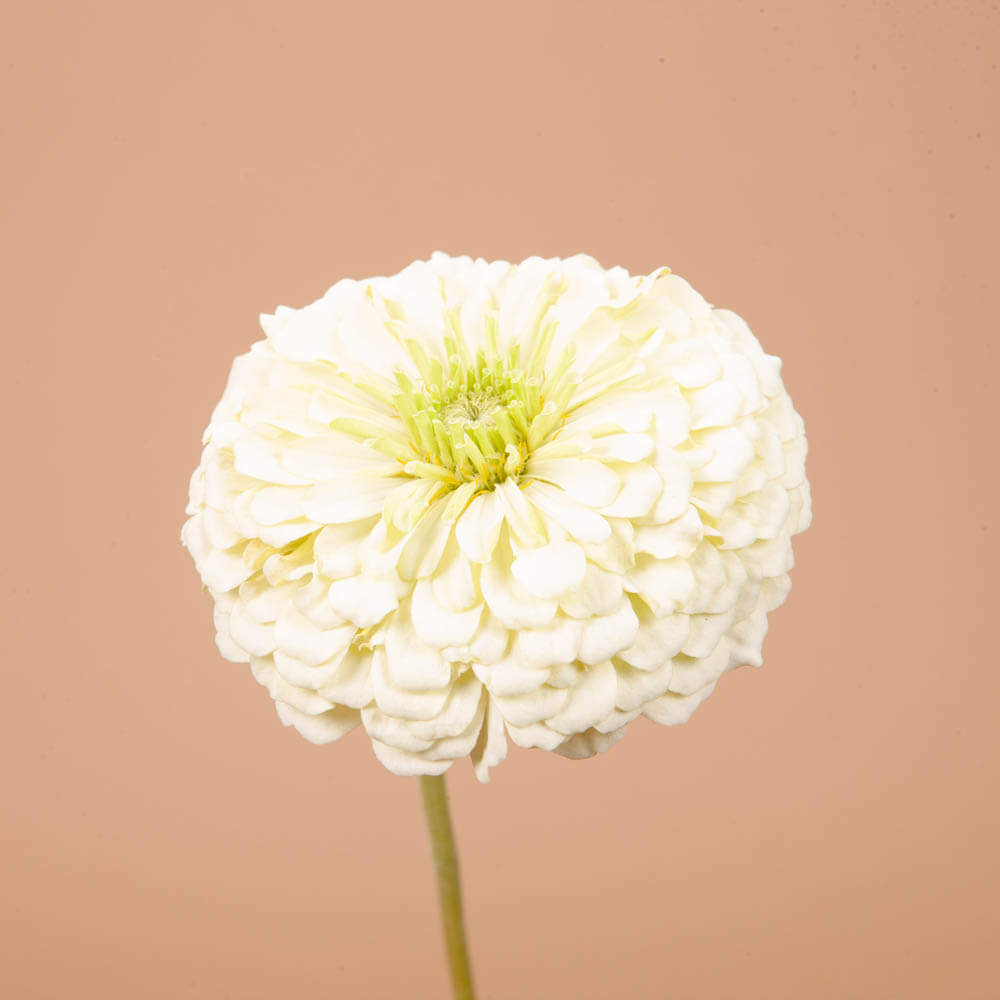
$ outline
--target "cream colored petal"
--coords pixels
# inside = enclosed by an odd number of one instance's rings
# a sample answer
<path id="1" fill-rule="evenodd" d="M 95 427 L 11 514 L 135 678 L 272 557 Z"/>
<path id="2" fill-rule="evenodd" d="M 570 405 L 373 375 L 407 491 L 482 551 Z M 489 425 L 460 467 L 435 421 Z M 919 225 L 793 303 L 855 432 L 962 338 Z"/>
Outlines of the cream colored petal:
<path id="1" fill-rule="evenodd" d="M 565 741 L 566 736 L 550 728 L 542 722 L 522 727 L 506 722 L 505 727 L 508 735 L 515 745 L 525 748 L 539 748 L 547 750 L 554 750 Z"/>
<path id="2" fill-rule="evenodd" d="M 570 759 L 585 759 L 607 750 L 621 739 L 625 734 L 626 728 L 622 727 L 609 733 L 602 733 L 593 727 L 582 733 L 576 733 L 555 748 L 555 752 Z"/>
<path id="3" fill-rule="evenodd" d="M 585 553 L 579 545 L 568 541 L 558 541 L 532 549 L 523 550 L 513 562 L 511 568 L 514 578 L 531 594 L 540 598 L 555 598 L 576 587 L 583 581 L 587 564 Z"/>
<path id="4" fill-rule="evenodd" d="M 733 622 L 733 614 L 731 610 L 721 614 L 707 614 L 703 615 L 693 614 L 689 616 L 690 630 L 682 650 L 685 655 L 697 658 L 709 656 L 716 648 L 722 636 L 726 634 Z"/>
<path id="5" fill-rule="evenodd" d="M 346 478 L 313 486 L 310 498 L 304 501 L 303 508 L 306 517 L 321 524 L 339 524 L 365 519 L 379 513 L 387 497 L 398 484 L 395 480 L 388 478 Z"/>
<path id="6" fill-rule="evenodd" d="M 325 663 L 317 665 L 311 665 L 295 658 L 280 649 L 276 649 L 273 654 L 274 666 L 281 677 L 291 685 L 311 691 L 315 691 L 328 701 L 335 700 L 330 698 L 324 687 L 335 677 L 345 654 L 340 654 Z"/>
<path id="7" fill-rule="evenodd" d="M 511 696 L 529 693 L 538 689 L 550 679 L 551 671 L 531 667 L 522 661 L 515 653 L 492 665 L 473 664 L 474 671 L 492 695 L 503 696 Z"/>
<path id="8" fill-rule="evenodd" d="M 449 695 L 448 679 L 436 690 L 425 688 L 416 689 L 400 686 L 390 666 L 390 662 L 394 662 L 396 668 L 401 670 L 403 665 L 397 661 L 390 661 L 381 647 L 373 652 L 371 671 L 374 699 L 380 710 L 388 716 L 404 720 L 425 720 L 433 718 L 441 711 Z M 422 674 L 415 679 L 420 683 L 427 684 L 428 677 Z"/>
<path id="9" fill-rule="evenodd" d="M 475 496 L 458 520 L 455 527 L 456 539 L 462 551 L 471 562 L 485 563 L 489 560 L 498 541 L 504 516 L 502 506 L 494 491 Z"/>
<path id="10" fill-rule="evenodd" d="M 314 744 L 324 744 L 338 740 L 356 727 L 360 722 L 360 713 L 352 709 L 338 706 L 320 714 L 310 715 L 278 701 L 275 706 L 279 717 L 284 724 L 293 726 L 301 735 Z"/>
<path id="11" fill-rule="evenodd" d="M 398 571 L 403 580 L 417 580 L 431 575 L 437 569 L 450 537 L 454 523 L 446 517 L 446 503 L 442 500 L 432 506 L 413 529 L 401 550 L 398 565 Z"/>
<path id="12" fill-rule="evenodd" d="M 615 472 L 602 462 L 593 459 L 577 458 L 566 458 L 527 463 L 526 475 L 545 481 L 562 489 L 573 499 L 590 508 L 601 508 L 611 503 L 621 490 L 621 483 Z"/>
<path id="13" fill-rule="evenodd" d="M 374 518 L 342 524 L 324 526 L 318 533 L 313 543 L 315 557 L 320 571 L 325 576 L 331 579 L 337 579 L 355 576 L 361 568 L 360 551 L 361 542 L 371 533 L 375 523 Z"/>
<path id="14" fill-rule="evenodd" d="M 463 646 L 470 642 L 475 634 L 482 616 L 483 605 L 479 604 L 466 611 L 454 612 L 444 608 L 436 601 L 430 581 L 423 579 L 418 581 L 413 591 L 411 615 L 416 633 L 424 643 L 437 648 Z"/>
<path id="15" fill-rule="evenodd" d="M 695 508 L 688 506 L 684 514 L 665 524 L 637 525 L 634 539 L 635 551 L 648 553 L 659 559 L 668 559 L 676 557 L 686 558 L 694 551 L 701 539 L 704 529 L 703 524 Z"/>
<path id="16" fill-rule="evenodd" d="M 695 576 L 687 562 L 679 559 L 659 560 L 641 554 L 636 560 L 635 566 L 625 574 L 625 589 L 641 597 L 657 617 L 663 617 L 683 607 L 695 588 Z"/>
<path id="17" fill-rule="evenodd" d="M 444 774 L 452 764 L 453 760 L 434 761 L 420 754 L 414 753 L 399 749 L 372 737 L 371 741 L 376 758 L 390 771 L 398 775 L 410 777 L 422 775 L 433 776 Z"/>
<path id="18" fill-rule="evenodd" d="M 229 631 L 231 639 L 249 654 L 256 656 L 266 656 L 275 650 L 277 643 L 275 627 L 273 623 L 261 624 L 248 614 L 242 601 L 237 601 L 231 609 L 229 619 Z"/>
<path id="19" fill-rule="evenodd" d="M 383 655 L 394 683 L 407 690 L 436 692 L 449 683 L 452 673 L 452 667 L 442 656 L 439 650 L 425 643 L 416 632 L 412 621 L 409 607 L 404 605 L 393 617 L 385 634 L 385 643 Z M 376 651 L 376 660 L 380 655 Z"/>
<path id="20" fill-rule="evenodd" d="M 329 701 L 354 708 L 361 709 L 371 704 L 374 698 L 373 685 L 371 674 L 372 652 L 351 646 L 340 658 L 337 669 L 329 681 L 320 688 L 319 693 Z"/>
<path id="21" fill-rule="evenodd" d="M 545 626 L 554 617 L 558 606 L 555 600 L 538 598 L 526 590 L 513 576 L 508 565 L 493 559 L 482 567 L 480 585 L 484 598 L 492 613 L 509 629 L 538 628 Z"/>
<path id="22" fill-rule="evenodd" d="M 544 520 L 537 509 L 525 498 L 518 484 L 511 478 L 496 487 L 494 492 L 501 504 L 511 537 L 518 547 L 535 548 L 544 544 L 549 540 L 546 533 Z"/>
<path id="23" fill-rule="evenodd" d="M 622 489 L 613 503 L 601 509 L 601 513 L 606 517 L 627 518 L 636 518 L 648 515 L 654 507 L 663 489 L 663 482 L 657 470 L 644 462 L 633 464 L 618 463 L 614 467 L 622 482 Z"/>
<path id="24" fill-rule="evenodd" d="M 505 696 L 491 696 L 505 721 L 513 725 L 524 727 L 541 722 L 559 713 L 565 706 L 569 698 L 569 689 L 544 685 L 534 691 L 521 695 Z"/>
<path id="25" fill-rule="evenodd" d="M 625 462 L 632 463 L 639 462 L 649 457 L 653 453 L 655 446 L 654 440 L 649 434 L 635 433 L 622 433 L 603 436 L 595 439 L 591 453 L 596 458 L 604 462 Z"/>
<path id="26" fill-rule="evenodd" d="M 710 655 L 699 659 L 691 658 L 681 654 L 674 658 L 670 690 L 675 693 L 687 695 L 694 694 L 707 685 L 715 682 L 727 670 L 736 665 L 732 659 L 728 641 L 723 637 Z"/>
<path id="27" fill-rule="evenodd" d="M 390 578 L 374 579 L 364 575 L 357 576 L 335 581 L 330 585 L 327 598 L 330 605 L 343 618 L 361 628 L 374 626 L 398 606 L 397 585 Z"/>
<path id="28" fill-rule="evenodd" d="M 353 625 L 344 625 L 325 630 L 319 628 L 311 623 L 293 606 L 289 605 L 283 610 L 276 623 L 275 634 L 279 646 L 290 655 L 310 665 L 317 665 L 327 661 L 348 647 L 356 631 Z"/>
<path id="29" fill-rule="evenodd" d="M 477 779 L 484 783 L 489 781 L 489 769 L 501 763 L 507 755 L 507 743 L 504 723 L 500 713 L 492 698 L 487 697 L 485 717 L 477 743 L 471 752 L 471 757 Z"/>
<path id="30" fill-rule="evenodd" d="M 560 608 L 573 618 L 586 619 L 596 615 L 600 616 L 611 614 L 619 605 L 624 591 L 620 575 L 603 570 L 595 564 L 588 562 L 583 579 L 579 585 L 560 596 Z"/>
<path id="31" fill-rule="evenodd" d="M 577 659 L 585 627 L 583 622 L 557 614 L 548 625 L 540 629 L 522 629 L 516 633 L 514 656 L 522 660 L 524 664 L 532 668 L 542 669 L 561 663 L 568 663 Z"/>
<path id="32" fill-rule="evenodd" d="M 530 482 L 523 490 L 525 498 L 536 506 L 546 517 L 548 525 L 555 523 L 570 536 L 583 543 L 602 543 L 610 537 L 611 529 L 607 520 L 591 508 L 572 499 L 564 490 L 546 483 L 535 480 Z"/>
<path id="33" fill-rule="evenodd" d="M 283 702 L 306 714 L 319 714 L 329 710 L 333 707 L 330 702 L 314 691 L 304 689 L 288 683 L 276 670 L 272 657 L 252 657 L 250 661 L 252 674 L 258 682 L 267 689 L 272 698 L 277 702 Z"/>
<path id="34" fill-rule="evenodd" d="M 475 715 L 463 730 L 453 735 L 436 739 L 432 745 L 423 755 L 432 760 L 453 760 L 471 755 L 477 744 L 484 726 L 486 711 L 486 699 L 482 698 L 478 701 Z"/>
<path id="35" fill-rule="evenodd" d="M 511 633 L 487 610 L 482 616 L 479 626 L 471 642 L 464 646 L 446 647 L 441 651 L 443 657 L 450 662 L 459 662 L 484 665 L 492 665 L 504 658 L 511 640 Z"/>
<path id="36" fill-rule="evenodd" d="M 687 639 L 690 627 L 690 617 L 685 614 L 676 614 L 657 618 L 643 602 L 636 602 L 634 609 L 637 613 L 639 625 L 635 639 L 631 647 L 617 654 L 619 659 L 640 670 L 647 671 L 656 669 L 679 652 Z"/>
<path id="37" fill-rule="evenodd" d="M 440 741 L 465 734 L 478 715 L 480 724 L 482 720 L 481 708 L 485 697 L 483 685 L 471 670 L 460 675 L 450 689 L 447 700 L 439 713 L 432 718 L 425 721 L 416 721 L 409 724 L 412 732 L 420 738 L 432 741 Z M 478 726 L 470 741 L 474 743 L 478 732 Z"/>
<path id="38" fill-rule="evenodd" d="M 724 482 L 736 480 L 754 459 L 754 449 L 752 443 L 743 430 L 735 427 L 728 427 L 720 429 L 698 432 L 694 438 L 700 445 L 710 448 L 712 452 L 712 459 L 697 470 L 695 477 L 699 482 Z"/>
<path id="39" fill-rule="evenodd" d="M 668 691 L 672 677 L 673 665 L 670 659 L 662 660 L 656 668 L 648 670 L 640 670 L 616 661 L 617 691 L 615 701 L 616 707 L 624 711 L 639 710 L 649 702 L 660 697 Z"/>
<path id="40" fill-rule="evenodd" d="M 469 609 L 480 600 L 477 577 L 473 570 L 473 565 L 459 546 L 456 538 L 452 536 L 449 541 L 438 567 L 431 580 L 434 598 L 441 607 L 451 611 L 463 611 Z"/>
<path id="41" fill-rule="evenodd" d="M 579 660 L 586 664 L 598 664 L 631 647 L 635 640 L 639 625 L 637 616 L 629 600 L 623 597 L 618 608 L 609 615 L 592 618 L 584 622 L 583 634 L 580 645 Z"/>
<path id="42" fill-rule="evenodd" d="M 609 661 L 580 672 L 578 682 L 569 689 L 569 697 L 565 706 L 559 713 L 548 720 L 547 725 L 552 729 L 565 735 L 581 732 L 598 722 L 614 709 L 617 690 L 617 681 L 615 669 Z"/>
<path id="43" fill-rule="evenodd" d="M 644 706 L 642 714 L 654 722 L 661 725 L 672 725 L 681 724 L 687 721 L 696 709 L 714 690 L 715 684 L 712 682 L 691 695 L 681 695 L 670 692 Z"/>
<path id="44" fill-rule="evenodd" d="M 250 433 L 246 433 L 237 440 L 233 450 L 235 470 L 242 475 L 264 482 L 291 486 L 308 484 L 310 480 L 292 474 L 283 467 L 280 460 L 282 446 L 279 440 L 266 440 Z"/>

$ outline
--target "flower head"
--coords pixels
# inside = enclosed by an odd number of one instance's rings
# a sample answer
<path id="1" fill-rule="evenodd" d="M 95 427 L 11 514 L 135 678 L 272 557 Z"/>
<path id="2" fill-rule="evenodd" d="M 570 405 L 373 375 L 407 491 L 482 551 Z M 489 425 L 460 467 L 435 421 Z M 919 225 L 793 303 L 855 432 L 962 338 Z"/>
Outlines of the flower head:
<path id="1" fill-rule="evenodd" d="M 768 614 L 785 599 L 792 562 L 791 537 L 811 519 L 803 425 L 781 383 L 778 359 L 767 355 L 738 315 L 711 307 L 684 281 L 664 268 L 642 278 L 582 256 L 511 264 L 435 255 L 390 277 L 338 282 L 315 304 L 260 317 L 266 337 L 237 360 L 205 435 L 182 536 L 214 601 L 218 645 L 226 658 L 246 663 L 275 700 L 280 718 L 315 743 L 331 742 L 362 723 L 382 764 L 398 774 L 437 774 L 469 755 L 481 780 L 505 755 L 508 741 L 582 758 L 611 746 L 639 714 L 666 725 L 685 721 L 727 669 L 759 663 Z"/>

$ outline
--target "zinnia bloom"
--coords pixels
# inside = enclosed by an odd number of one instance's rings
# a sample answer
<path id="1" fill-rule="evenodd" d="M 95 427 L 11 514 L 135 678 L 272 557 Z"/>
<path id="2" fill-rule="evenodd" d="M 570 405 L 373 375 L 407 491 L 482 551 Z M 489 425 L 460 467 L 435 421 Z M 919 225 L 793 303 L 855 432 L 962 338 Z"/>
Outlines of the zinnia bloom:
<path id="1" fill-rule="evenodd" d="M 781 382 L 779 359 L 765 354 L 743 319 L 711 305 L 666 267 L 642 278 L 582 256 L 509 264 L 436 254 L 390 277 L 340 281 L 312 305 L 260 317 L 266 337 L 237 359 L 206 433 L 182 536 L 213 599 L 219 649 L 230 660 L 245 662 L 274 699 L 280 718 L 316 744 L 336 740 L 361 723 L 383 765 L 399 774 L 437 774 L 469 755 L 481 780 L 506 754 L 507 740 L 579 759 L 610 747 L 639 714 L 665 725 L 685 722 L 730 667 L 760 663 L 767 616 L 788 594 L 792 536 L 811 520 L 804 427 Z"/>

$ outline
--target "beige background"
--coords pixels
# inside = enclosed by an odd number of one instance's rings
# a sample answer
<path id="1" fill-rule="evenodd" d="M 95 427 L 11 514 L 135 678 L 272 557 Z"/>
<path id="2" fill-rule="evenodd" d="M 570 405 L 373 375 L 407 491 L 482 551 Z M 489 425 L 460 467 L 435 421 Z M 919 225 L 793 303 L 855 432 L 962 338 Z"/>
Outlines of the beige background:
<path id="1" fill-rule="evenodd" d="M 519 750 L 480 788 L 464 764 L 449 775 L 467 882 L 470 932 L 483 998 L 995 998 L 998 871 L 996 589 L 997 544 L 996 275 L 1000 16 L 995 3 L 614 2 L 394 4 L 128 3 L 5 4 L 1 23 L 4 492 L 0 866 L 0 995 L 13 998 L 441 998 L 446 982 L 416 786 L 381 769 L 362 735 L 319 749 L 279 725 L 266 692 L 214 650 L 209 603 L 178 540 L 189 475 L 232 357 L 258 338 L 257 313 L 313 300 L 339 277 L 389 273 L 436 249 L 504 259 L 586 252 L 641 273 L 667 262 L 714 302 L 740 311 L 784 366 L 785 381 L 807 423 L 817 521 L 799 541 L 792 599 L 773 617 L 764 670 L 733 673 L 687 726 L 667 731 L 639 722 L 609 755 L 581 763 Z"/>

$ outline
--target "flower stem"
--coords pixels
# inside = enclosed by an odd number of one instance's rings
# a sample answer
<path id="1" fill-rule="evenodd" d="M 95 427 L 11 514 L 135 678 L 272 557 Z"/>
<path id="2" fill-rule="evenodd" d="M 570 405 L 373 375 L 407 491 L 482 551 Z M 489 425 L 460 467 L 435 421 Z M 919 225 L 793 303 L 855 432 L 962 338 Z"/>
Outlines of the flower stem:
<path id="1" fill-rule="evenodd" d="M 449 813 L 446 787 L 443 776 L 420 776 L 420 783 L 424 810 L 428 828 L 431 850 L 436 874 L 444 934 L 455 1000 L 475 1000 L 464 932 L 459 870 L 454 838 Z"/>

